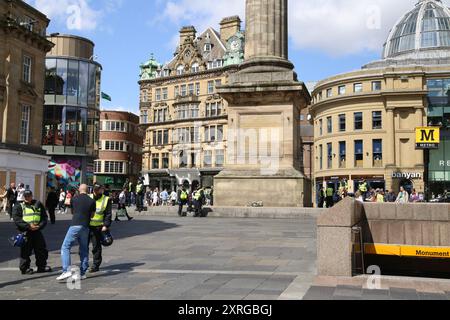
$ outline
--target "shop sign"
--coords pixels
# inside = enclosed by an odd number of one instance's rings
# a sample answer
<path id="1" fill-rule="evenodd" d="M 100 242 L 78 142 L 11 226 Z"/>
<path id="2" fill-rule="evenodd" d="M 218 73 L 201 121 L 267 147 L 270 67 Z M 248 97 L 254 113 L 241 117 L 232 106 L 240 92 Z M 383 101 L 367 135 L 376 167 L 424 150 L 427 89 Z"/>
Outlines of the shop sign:
<path id="1" fill-rule="evenodd" d="M 450 258 L 450 247 L 442 247 L 420 246 L 397 245 L 383 244 L 373 244 L 369 243 L 365 245 L 365 253 L 371 255 L 385 255 L 389 256 L 410 257 L 433 258 Z"/>
<path id="2" fill-rule="evenodd" d="M 433 149 L 437 149 L 439 148 L 440 140 L 440 128 L 438 127 L 418 127 L 420 128 L 416 128 L 416 150 Z"/>
<path id="3" fill-rule="evenodd" d="M 450 167 L 450 160 L 440 160 L 439 162 L 439 166 L 442 167 Z"/>
<path id="4" fill-rule="evenodd" d="M 405 179 L 409 180 L 414 179 L 422 179 L 422 175 L 421 173 L 407 172 L 404 173 L 400 172 L 395 172 L 392 174 L 392 178 L 397 179 Z"/>

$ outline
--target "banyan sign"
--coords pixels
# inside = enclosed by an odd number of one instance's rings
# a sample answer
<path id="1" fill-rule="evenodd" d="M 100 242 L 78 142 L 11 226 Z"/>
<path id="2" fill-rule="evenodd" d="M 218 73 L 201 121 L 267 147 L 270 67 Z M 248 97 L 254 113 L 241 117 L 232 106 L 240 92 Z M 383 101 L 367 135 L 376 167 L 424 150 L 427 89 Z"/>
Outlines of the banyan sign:
<path id="1" fill-rule="evenodd" d="M 422 150 L 425 149 L 439 149 L 440 139 L 440 128 L 438 127 L 418 127 L 420 128 L 416 128 L 416 149 Z"/>

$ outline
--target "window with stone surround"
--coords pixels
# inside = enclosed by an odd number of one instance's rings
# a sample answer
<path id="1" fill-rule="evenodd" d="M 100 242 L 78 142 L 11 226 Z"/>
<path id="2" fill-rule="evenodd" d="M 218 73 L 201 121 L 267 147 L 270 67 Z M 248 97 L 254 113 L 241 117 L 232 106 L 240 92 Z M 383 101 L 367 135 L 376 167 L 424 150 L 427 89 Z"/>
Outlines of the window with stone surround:
<path id="1" fill-rule="evenodd" d="M 25 106 L 25 105 L 21 107 L 21 117 L 20 138 L 20 144 L 27 145 L 29 144 L 30 128 L 30 117 L 31 107 L 29 106 Z"/>
<path id="2" fill-rule="evenodd" d="M 23 81 L 27 83 L 31 83 L 32 81 L 32 58 L 29 56 L 28 55 L 24 55 L 23 58 Z"/>

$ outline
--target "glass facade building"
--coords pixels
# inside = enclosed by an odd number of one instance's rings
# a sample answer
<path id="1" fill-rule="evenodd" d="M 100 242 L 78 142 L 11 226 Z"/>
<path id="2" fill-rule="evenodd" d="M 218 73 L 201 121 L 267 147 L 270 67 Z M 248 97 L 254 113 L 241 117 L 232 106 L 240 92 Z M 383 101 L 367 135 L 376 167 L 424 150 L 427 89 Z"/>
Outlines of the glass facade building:
<path id="1" fill-rule="evenodd" d="M 48 155 L 52 156 L 48 178 L 48 186 L 57 188 L 64 187 L 76 187 L 81 183 L 93 184 L 94 162 L 98 157 L 100 120 L 100 95 L 101 65 L 91 59 L 93 55 L 93 43 L 86 39 L 72 36 L 58 36 L 49 39 L 56 44 L 56 48 L 46 57 L 45 92 L 45 99 L 42 144 Z"/>
<path id="2" fill-rule="evenodd" d="M 44 127 L 43 135 L 43 146 L 52 146 L 52 152 L 64 152 L 75 153 L 85 155 L 93 155 L 94 143 L 98 140 L 99 118 L 99 111 L 97 105 L 97 86 L 99 82 L 100 66 L 95 63 L 72 59 L 58 58 L 47 58 L 46 63 L 45 96 Z"/>
<path id="3" fill-rule="evenodd" d="M 428 188 L 429 198 L 440 195 L 446 190 L 450 190 L 450 78 L 448 79 L 429 79 L 427 82 L 429 92 L 428 97 L 428 104 L 427 117 L 429 126 L 436 126 L 441 128 L 440 146 L 438 150 L 430 150 L 428 168 Z"/>

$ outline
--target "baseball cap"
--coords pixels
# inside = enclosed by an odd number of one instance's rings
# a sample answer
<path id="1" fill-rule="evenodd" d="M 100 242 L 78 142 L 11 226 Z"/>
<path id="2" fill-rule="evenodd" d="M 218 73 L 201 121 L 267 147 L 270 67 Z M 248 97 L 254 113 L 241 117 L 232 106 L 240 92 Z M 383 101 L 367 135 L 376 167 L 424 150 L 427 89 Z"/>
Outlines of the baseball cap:
<path id="1" fill-rule="evenodd" d="M 24 197 L 32 197 L 33 195 L 32 191 L 30 190 L 26 190 L 24 193 Z"/>

